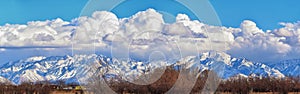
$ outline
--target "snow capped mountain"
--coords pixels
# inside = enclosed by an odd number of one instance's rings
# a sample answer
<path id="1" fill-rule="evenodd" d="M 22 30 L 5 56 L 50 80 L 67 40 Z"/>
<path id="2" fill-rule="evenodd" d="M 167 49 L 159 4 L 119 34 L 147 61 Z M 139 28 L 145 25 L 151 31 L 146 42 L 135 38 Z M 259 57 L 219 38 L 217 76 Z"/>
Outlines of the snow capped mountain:
<path id="1" fill-rule="evenodd" d="M 73 56 L 75 57 L 66 56 L 62 56 L 42 57 L 32 57 L 28 59 L 24 60 L 20 60 L 15 62 L 10 62 L 2 66 L 0 71 L 0 75 L 8 79 L 17 84 L 19 84 L 24 81 L 39 81 L 48 80 L 52 81 L 66 79 L 70 79 L 70 80 L 75 77 L 75 74 L 78 70 L 79 66 L 83 65 L 88 61 L 96 59 L 98 57 L 95 55 L 86 56 L 84 55 Z"/>
<path id="2" fill-rule="evenodd" d="M 272 64 L 270 64 L 270 66 L 280 71 L 287 76 L 299 76 L 300 74 L 300 59 L 295 59 L 291 60 L 288 60 L 282 61 L 278 63 Z"/>
<path id="3" fill-rule="evenodd" d="M 253 62 L 249 61 L 244 58 L 234 58 L 229 55 L 225 53 L 209 52 L 206 53 L 203 53 L 199 58 L 194 56 L 195 57 L 190 57 L 190 62 L 192 58 L 193 59 L 198 62 L 192 63 L 190 64 L 193 64 L 188 66 L 195 66 L 202 67 L 198 69 L 209 69 L 217 72 L 219 76 L 220 76 L 224 79 L 227 79 L 231 77 L 239 75 L 248 76 L 252 75 L 253 76 L 268 76 L 280 78 L 284 77 L 286 76 L 279 71 L 264 64 L 260 63 Z"/>
<path id="4" fill-rule="evenodd" d="M 32 57 L 25 60 L 21 60 L 13 62 L 10 62 L 0 67 L 0 76 L 2 76 L 8 79 L 16 84 L 19 84 L 25 81 L 29 81 L 33 82 L 38 81 L 46 81 L 44 80 L 53 81 L 64 80 L 69 83 L 76 82 L 78 78 L 89 77 L 90 73 L 89 71 L 99 68 L 104 72 L 101 72 L 101 73 L 118 75 L 123 74 L 121 75 L 136 74 L 141 73 L 145 71 L 146 68 L 142 62 L 136 62 L 132 61 L 128 62 L 119 61 L 115 59 L 108 58 L 104 56 L 92 54 L 93 55 L 76 55 L 72 57 L 70 56 L 63 56 L 41 57 Z M 159 63 L 156 64 L 159 65 Z"/>
<path id="5" fill-rule="evenodd" d="M 33 57 L 29 58 L 25 60 L 21 60 L 13 62 L 10 62 L 0 67 L 0 76 L 5 78 L 16 84 L 19 84 L 25 81 L 32 81 L 32 82 L 45 80 L 52 81 L 64 80 L 69 83 L 73 82 L 82 81 L 82 80 L 92 76 L 94 73 L 98 73 L 102 75 L 118 75 L 125 79 L 130 79 L 137 76 L 141 75 L 142 73 L 146 73 L 156 68 L 159 68 L 163 66 L 168 66 L 173 64 L 178 65 L 183 65 L 187 68 L 192 68 L 197 69 L 199 73 L 207 69 L 210 70 L 214 70 L 220 76 L 225 79 L 238 75 L 248 76 L 254 74 L 257 76 L 263 76 L 284 77 L 284 75 L 278 70 L 270 67 L 264 64 L 252 62 L 242 58 L 234 58 L 229 55 L 225 53 L 213 52 L 202 53 L 200 56 L 190 56 L 183 58 L 178 62 L 174 61 L 156 61 L 146 62 L 130 60 L 128 61 L 124 61 L 99 55 L 92 54 L 92 55 L 61 56 L 41 57 L 43 56 Z"/>

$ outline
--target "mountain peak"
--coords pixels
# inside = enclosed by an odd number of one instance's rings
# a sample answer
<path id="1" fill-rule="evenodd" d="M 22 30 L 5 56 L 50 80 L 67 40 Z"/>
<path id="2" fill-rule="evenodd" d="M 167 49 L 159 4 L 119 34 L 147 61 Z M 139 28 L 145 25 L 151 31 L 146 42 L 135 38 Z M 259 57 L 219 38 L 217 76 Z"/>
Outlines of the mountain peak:
<path id="1" fill-rule="evenodd" d="M 39 61 L 46 58 L 47 57 L 41 56 L 33 56 L 35 57 L 31 57 L 25 60 L 25 62 L 32 62 Z"/>

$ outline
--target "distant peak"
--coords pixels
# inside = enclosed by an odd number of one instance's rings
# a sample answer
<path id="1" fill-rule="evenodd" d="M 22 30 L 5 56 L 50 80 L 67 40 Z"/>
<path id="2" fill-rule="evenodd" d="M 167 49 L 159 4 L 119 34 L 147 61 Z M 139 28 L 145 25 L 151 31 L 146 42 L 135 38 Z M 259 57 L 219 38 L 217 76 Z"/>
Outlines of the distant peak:
<path id="1" fill-rule="evenodd" d="M 47 57 L 41 56 L 33 56 L 35 57 L 31 57 L 25 60 L 27 61 L 24 62 L 33 62 L 42 60 L 46 58 Z"/>

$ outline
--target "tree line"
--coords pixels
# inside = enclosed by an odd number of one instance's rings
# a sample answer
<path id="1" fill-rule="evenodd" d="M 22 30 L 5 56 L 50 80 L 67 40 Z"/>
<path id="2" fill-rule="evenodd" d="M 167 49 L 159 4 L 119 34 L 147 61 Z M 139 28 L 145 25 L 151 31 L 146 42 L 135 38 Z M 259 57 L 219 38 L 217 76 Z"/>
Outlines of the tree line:
<path id="1" fill-rule="evenodd" d="M 283 78 L 278 78 L 270 77 L 264 76 L 266 77 L 247 77 L 249 78 L 241 77 L 236 77 L 224 80 L 220 80 L 217 88 L 213 93 L 223 93 L 225 92 L 237 94 L 248 94 L 252 92 L 277 92 L 282 94 L 286 94 L 289 92 L 300 92 L 300 76 L 290 76 Z M 159 79 L 153 83 L 148 85 L 138 85 L 122 80 L 122 78 L 117 76 L 109 79 L 105 79 L 105 82 L 111 89 L 120 94 L 130 93 L 139 94 L 164 94 L 173 87 L 179 76 L 180 71 L 172 66 L 173 67 L 167 67 L 165 71 Z M 69 87 L 80 86 L 76 83 L 67 84 L 64 80 L 53 82 L 48 81 L 34 82 L 24 82 L 19 85 L 15 85 L 7 83 L 0 84 L 0 94 L 49 94 L 53 91 L 61 90 L 66 91 L 67 90 L 63 88 Z M 209 70 L 205 70 L 199 74 L 195 84 L 191 92 L 192 93 L 201 93 L 201 91 L 205 89 L 209 89 L 209 87 L 204 88 L 204 86 L 209 77 L 208 78 L 209 73 L 213 74 L 212 77 L 218 78 L 217 74 L 213 71 Z M 85 90 L 81 90 L 81 94 Z M 185 88 L 184 86 L 179 88 Z M 72 89 L 68 91 L 75 90 Z"/>
<path id="2" fill-rule="evenodd" d="M 275 93 L 276 92 L 282 94 L 286 94 L 289 92 L 299 92 L 300 90 L 300 76 L 290 76 L 283 78 L 277 78 L 265 76 L 266 77 L 243 77 L 239 76 L 239 77 L 230 78 L 225 80 L 220 80 L 220 84 L 219 82 L 217 89 L 213 92 L 216 93 L 224 93 L 243 94 L 247 94 L 255 92 L 271 92 Z M 107 82 L 111 88 L 115 91 L 120 94 L 128 93 L 145 94 L 163 94 L 165 93 L 173 86 L 177 79 L 180 72 L 172 67 L 168 67 L 165 72 L 160 79 L 153 83 L 149 85 L 137 85 L 121 80 L 115 81 L 117 80 L 108 80 Z M 218 77 L 216 73 L 210 70 L 206 70 L 202 72 L 201 72 L 198 77 L 196 82 L 191 92 L 192 93 L 197 93 L 195 94 L 201 93 L 201 91 L 205 89 L 209 89 L 211 87 L 205 87 L 206 82 L 208 79 L 208 74 L 211 73 L 213 74 L 212 77 Z M 186 88 L 184 87 L 179 87 L 182 88 Z"/>
<path id="3" fill-rule="evenodd" d="M 63 80 L 59 80 L 59 81 L 52 82 L 50 81 L 29 82 L 22 82 L 22 83 L 17 85 L 9 83 L 0 83 L 0 94 L 50 94 L 54 91 L 62 91 L 71 92 L 76 91 L 80 92 L 78 94 L 81 92 L 84 92 L 81 90 L 75 90 L 75 87 L 80 85 L 76 84 L 78 83 L 67 83 Z M 70 89 L 67 87 L 71 87 Z"/>

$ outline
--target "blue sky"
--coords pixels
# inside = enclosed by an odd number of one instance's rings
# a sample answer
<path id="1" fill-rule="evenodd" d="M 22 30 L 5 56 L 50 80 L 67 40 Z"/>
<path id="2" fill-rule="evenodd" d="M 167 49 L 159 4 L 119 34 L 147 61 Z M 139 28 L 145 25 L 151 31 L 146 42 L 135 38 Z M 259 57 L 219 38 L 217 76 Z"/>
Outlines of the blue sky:
<path id="1" fill-rule="evenodd" d="M 256 22 L 260 28 L 265 29 L 263 30 L 269 29 L 273 29 L 281 27 L 277 24 L 280 22 L 295 22 L 300 20 L 300 6 L 298 5 L 300 2 L 299 0 L 211 0 L 211 2 L 218 14 L 224 26 L 238 26 L 244 19 L 248 19 Z"/>
<path id="2" fill-rule="evenodd" d="M 65 20 L 69 20 L 78 17 L 81 10 L 88 0 L 0 0 L 0 24 L 2 25 L 6 23 L 19 24 L 23 24 L 29 21 L 44 20 L 57 18 L 61 18 Z"/>
<path id="3" fill-rule="evenodd" d="M 215 9 L 221 21 L 224 26 L 238 27 L 242 21 L 246 19 L 255 21 L 259 27 L 265 30 L 268 29 L 273 29 L 281 27 L 277 24 L 280 22 L 295 22 L 299 20 L 300 11 L 299 0 L 247 0 L 209 0 Z M 65 20 L 70 20 L 74 18 L 78 17 L 81 11 L 84 6 L 89 0 L 25 0 L 0 0 L 0 25 L 4 25 L 5 23 L 18 24 L 23 24 L 29 21 L 44 20 L 57 18 L 61 18 Z M 120 13 L 119 17 L 124 17 L 129 15 L 133 13 L 128 12 L 127 14 L 121 11 L 128 10 L 123 6 L 119 6 L 121 7 L 114 12 Z M 160 1 L 160 3 L 157 3 L 155 7 L 168 7 L 162 5 L 170 0 Z M 182 8 L 179 10 L 184 13 L 188 13 L 190 12 Z M 132 12 L 136 11 L 133 9 L 140 9 L 137 7 L 132 8 Z M 135 4 L 131 6 L 136 6 Z"/>

